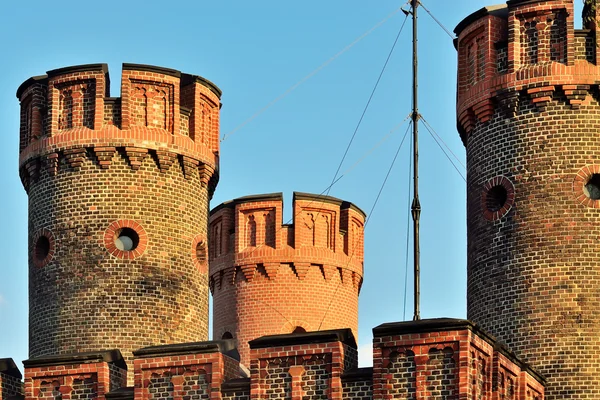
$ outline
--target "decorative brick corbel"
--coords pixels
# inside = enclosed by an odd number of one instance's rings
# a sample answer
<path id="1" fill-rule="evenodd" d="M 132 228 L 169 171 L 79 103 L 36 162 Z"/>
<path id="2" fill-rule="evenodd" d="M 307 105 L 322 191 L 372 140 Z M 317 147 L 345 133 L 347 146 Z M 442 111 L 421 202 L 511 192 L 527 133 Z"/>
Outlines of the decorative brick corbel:
<path id="1" fill-rule="evenodd" d="M 202 185 L 202 187 L 207 187 L 215 171 L 213 167 L 212 166 L 207 164 L 201 163 L 199 165 L 200 181 Z"/>
<path id="2" fill-rule="evenodd" d="M 244 275 L 244 276 L 248 282 L 252 281 L 255 275 L 257 268 L 258 267 L 254 264 L 252 265 L 247 265 L 241 266 L 241 270 Z"/>
<path id="3" fill-rule="evenodd" d="M 527 89 L 527 93 L 531 98 L 534 105 L 541 111 L 543 111 L 547 105 L 552 99 L 552 96 L 555 90 L 555 86 L 541 86 L 543 87 L 538 87 Z"/>
<path id="4" fill-rule="evenodd" d="M 267 275 L 270 280 L 275 280 L 276 277 L 279 270 L 280 264 L 278 263 L 264 263 L 263 265 L 265 269 L 265 271 Z"/>
<path id="5" fill-rule="evenodd" d="M 58 172 L 59 158 L 59 156 L 57 152 L 46 155 L 45 161 L 45 165 L 47 172 L 50 176 L 56 176 Z"/>
<path id="6" fill-rule="evenodd" d="M 517 112 L 519 105 L 519 91 L 502 91 L 497 93 L 496 97 L 499 103 L 500 111 L 504 114 L 506 118 L 514 118 Z"/>
<path id="7" fill-rule="evenodd" d="M 191 180 L 194 175 L 199 173 L 198 167 L 199 163 L 199 161 L 187 156 L 180 156 L 180 161 L 184 175 L 186 179 Z"/>
<path id="8" fill-rule="evenodd" d="M 459 116 L 459 122 L 464 129 L 467 134 L 468 135 L 469 135 L 475 126 L 476 122 L 476 118 L 475 114 L 471 108 L 464 110 Z"/>
<path id="9" fill-rule="evenodd" d="M 78 147 L 76 148 L 68 149 L 64 151 L 65 158 L 67 162 L 74 170 L 79 171 L 83 163 L 86 156 L 86 152 L 85 148 Z"/>
<path id="10" fill-rule="evenodd" d="M 589 95 L 590 87 L 589 85 L 563 85 L 562 88 L 570 104 L 573 109 L 578 109 L 585 100 L 588 95 Z"/>
<path id="11" fill-rule="evenodd" d="M 40 162 L 39 158 L 34 158 L 29 160 L 28 160 L 25 165 L 26 168 L 29 176 L 32 181 L 36 181 L 39 177 L 40 169 Z"/>
<path id="12" fill-rule="evenodd" d="M 156 153 L 160 171 L 164 173 L 164 172 L 169 171 L 168 170 L 174 162 L 176 157 L 176 154 L 165 150 L 157 150 Z"/>
<path id="13" fill-rule="evenodd" d="M 478 120 L 483 123 L 488 122 L 494 114 L 494 106 L 491 98 L 487 98 L 474 106 L 473 109 L 475 115 Z"/>
<path id="14" fill-rule="evenodd" d="M 93 149 L 98 160 L 99 166 L 103 169 L 108 169 L 112 162 L 113 157 L 116 151 L 116 147 L 94 147 Z"/>
<path id="15" fill-rule="evenodd" d="M 300 262 L 295 262 L 293 265 L 295 273 L 300 280 L 304 280 L 306 276 L 311 265 L 310 263 Z"/>
<path id="16" fill-rule="evenodd" d="M 130 165 L 133 170 L 138 170 L 147 156 L 148 156 L 148 149 L 145 148 L 127 147 L 125 149 L 125 153 L 128 159 Z"/>

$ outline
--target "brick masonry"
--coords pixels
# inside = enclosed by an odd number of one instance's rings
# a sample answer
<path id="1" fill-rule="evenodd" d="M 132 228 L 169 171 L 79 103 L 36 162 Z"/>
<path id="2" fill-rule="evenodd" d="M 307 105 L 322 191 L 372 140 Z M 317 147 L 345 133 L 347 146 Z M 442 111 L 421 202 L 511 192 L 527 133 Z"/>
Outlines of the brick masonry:
<path id="1" fill-rule="evenodd" d="M 485 8 L 468 17 L 457 27 L 458 73 L 458 126 L 467 151 L 468 299 L 468 318 L 506 343 L 519 357 L 535 366 L 548 380 L 546 399 L 597 399 L 600 395 L 600 352 L 596 345 L 600 337 L 598 250 L 600 201 L 590 196 L 588 185 L 599 171 L 600 89 L 598 85 L 597 47 L 598 17 L 594 7 L 586 8 L 586 30 L 575 31 L 572 0 L 533 1 L 509 1 L 506 5 Z M 471 63 L 469 53 L 482 50 L 480 63 Z M 506 388 L 514 386 L 507 378 L 502 381 Z"/>
<path id="2" fill-rule="evenodd" d="M 299 328 L 305 331 L 323 330 L 350 327 L 356 335 L 358 327 L 358 296 L 363 278 L 363 230 L 365 214 L 353 204 L 330 197 L 295 193 L 293 207 L 294 221 L 293 225 L 281 225 L 283 206 L 281 194 L 250 196 L 222 204 L 211 211 L 209 235 L 210 287 L 213 294 L 213 338 L 232 337 L 237 340 L 242 363 L 249 365 L 249 341 L 265 335 L 290 333 Z"/>
<path id="3" fill-rule="evenodd" d="M 125 400 L 193 400 L 210 399 L 214 400 L 285 399 L 293 400 L 446 399 L 466 400 L 493 399 L 518 400 L 543 400 L 545 381 L 536 371 L 520 361 L 502 345 L 468 320 L 437 319 L 383 324 L 373 329 L 373 368 L 358 368 L 356 343 L 350 329 L 266 336 L 250 341 L 250 374 L 241 369 L 235 339 L 146 347 L 133 352 L 134 387 L 125 387 L 126 365 L 118 350 L 36 358 L 25 361 L 25 400 L 44 399 L 57 400 L 94 399 Z M 0 400 L 15 398 L 5 395 L 7 387 L 1 386 Z M 13 370 L 12 375 L 21 375 Z"/>
<path id="4" fill-rule="evenodd" d="M 105 64 L 64 68 L 48 72 L 45 76 L 32 78 L 23 83 L 17 93 L 21 103 L 20 175 L 29 196 L 29 305 L 30 357 L 97 350 L 119 347 L 128 361 L 133 350 L 145 346 L 208 339 L 208 288 L 207 259 L 199 260 L 196 248 L 202 237 L 206 242 L 209 201 L 218 179 L 219 89 L 202 78 L 159 67 L 123 64 L 121 99 L 109 98 L 109 75 Z M 124 248 L 119 235 L 130 236 L 132 248 Z"/>

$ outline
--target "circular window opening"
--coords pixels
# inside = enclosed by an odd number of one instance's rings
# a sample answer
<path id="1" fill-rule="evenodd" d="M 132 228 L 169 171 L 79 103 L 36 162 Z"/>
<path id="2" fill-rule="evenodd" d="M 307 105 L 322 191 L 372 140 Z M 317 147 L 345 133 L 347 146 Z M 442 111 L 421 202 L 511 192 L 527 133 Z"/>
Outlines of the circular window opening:
<path id="1" fill-rule="evenodd" d="M 306 333 L 306 330 L 303 328 L 299 326 L 297 326 L 293 331 L 292 333 L 296 334 L 297 333 Z"/>
<path id="2" fill-rule="evenodd" d="M 592 174 L 588 181 L 584 187 L 584 192 L 587 197 L 593 200 L 600 200 L 600 174 Z"/>
<path id="3" fill-rule="evenodd" d="M 137 248 L 139 241 L 139 236 L 135 230 L 125 227 L 116 232 L 114 243 L 117 249 L 123 251 L 131 251 Z"/>
<path id="4" fill-rule="evenodd" d="M 48 255 L 50 251 L 50 241 L 48 237 L 41 235 L 37 240 L 35 244 L 34 252 L 34 256 L 37 262 L 42 262 L 45 260 Z"/>
<path id="5" fill-rule="evenodd" d="M 508 193 L 506 189 L 503 185 L 496 185 L 491 188 L 488 193 L 486 197 L 486 208 L 491 212 L 496 212 L 500 210 L 505 204 L 508 198 Z"/>
<path id="6" fill-rule="evenodd" d="M 201 263 L 205 263 L 207 260 L 207 254 L 205 242 L 201 240 L 196 246 L 196 256 L 197 260 Z"/>
<path id="7" fill-rule="evenodd" d="M 233 339 L 233 335 L 229 332 L 225 332 L 224 334 L 223 332 L 222 339 Z"/>

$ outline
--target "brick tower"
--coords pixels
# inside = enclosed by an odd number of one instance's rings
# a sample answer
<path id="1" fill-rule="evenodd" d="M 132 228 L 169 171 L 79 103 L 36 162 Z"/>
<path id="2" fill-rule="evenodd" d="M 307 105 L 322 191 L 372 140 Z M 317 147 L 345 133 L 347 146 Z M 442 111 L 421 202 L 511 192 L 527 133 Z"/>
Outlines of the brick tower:
<path id="1" fill-rule="evenodd" d="M 217 182 L 220 90 L 203 78 L 168 69 L 141 65 L 123 64 L 121 98 L 109 98 L 109 77 L 106 64 L 62 68 L 25 81 L 16 92 L 21 104 L 21 120 L 19 172 L 29 199 L 29 357 L 117 348 L 130 360 L 132 351 L 145 346 L 203 340 L 208 338 L 208 273 L 205 253 L 209 200 Z"/>
<path id="2" fill-rule="evenodd" d="M 294 193 L 293 208 L 294 224 L 282 225 L 283 202 L 281 193 L 245 197 L 221 204 L 211 211 L 209 227 L 210 288 L 213 295 L 213 337 L 217 339 L 234 337 L 237 341 L 242 363 L 249 366 L 249 341 L 265 335 L 343 328 L 351 328 L 356 338 L 358 326 L 358 296 L 363 278 L 363 230 L 365 214 L 353 204 L 330 197 L 299 193 Z"/>
<path id="3" fill-rule="evenodd" d="M 505 5 L 483 8 L 465 19 L 456 27 L 459 71 L 458 76 L 458 126 L 467 151 L 468 243 L 468 318 L 508 344 L 523 360 L 532 364 L 548 379 L 547 399 L 597 399 L 600 395 L 600 252 L 598 248 L 600 237 L 600 58 L 595 0 L 585 7 L 583 30 L 574 30 L 573 0 L 522 1 L 512 0 Z"/>

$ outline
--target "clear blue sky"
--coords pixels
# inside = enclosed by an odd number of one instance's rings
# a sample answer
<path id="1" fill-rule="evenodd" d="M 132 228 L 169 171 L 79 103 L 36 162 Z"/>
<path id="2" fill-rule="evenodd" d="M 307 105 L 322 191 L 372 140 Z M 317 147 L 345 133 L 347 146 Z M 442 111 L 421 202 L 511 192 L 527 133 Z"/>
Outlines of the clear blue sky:
<path id="1" fill-rule="evenodd" d="M 163 66 L 206 77 L 222 89 L 221 133 L 226 135 L 402 5 L 401 1 L 313 0 L 298 2 L 270 1 L 191 1 L 175 2 L 130 0 L 94 2 L 33 0 L 4 2 L 0 16 L 0 101 L 3 156 L 0 160 L 2 190 L 0 290 L 0 357 L 12 357 L 18 362 L 27 358 L 27 197 L 18 177 L 19 104 L 15 96 L 16 88 L 27 78 L 59 67 L 90 63 L 109 63 L 113 96 L 119 96 L 120 66 L 124 62 Z M 329 185 L 405 15 L 400 12 L 259 116 L 228 137 L 221 146 L 221 179 L 211 205 L 249 194 L 284 192 L 286 204 L 285 220 L 290 218 L 292 191 L 320 193 Z M 423 127 L 421 135 L 422 270 L 422 317 L 466 317 L 466 246 L 465 183 Z M 365 279 L 360 298 L 359 345 L 370 348 L 371 329 L 380 323 L 403 320 L 408 196 L 409 139 L 407 140 L 366 228 L 365 251 Z M 456 52 L 448 35 L 420 7 L 420 112 L 464 163 L 464 148 L 455 129 Z M 341 171 L 346 170 L 410 114 L 411 66 L 411 25 L 407 24 Z M 403 125 L 384 143 L 347 174 L 331 190 L 329 194 L 352 202 L 369 213 L 407 125 Z M 465 16 L 491 3 L 481 0 L 423 0 L 423 4 L 451 31 Z M 409 272 L 406 319 L 412 318 L 412 276 Z M 580 19 L 581 1 L 577 1 L 576 25 Z"/>

